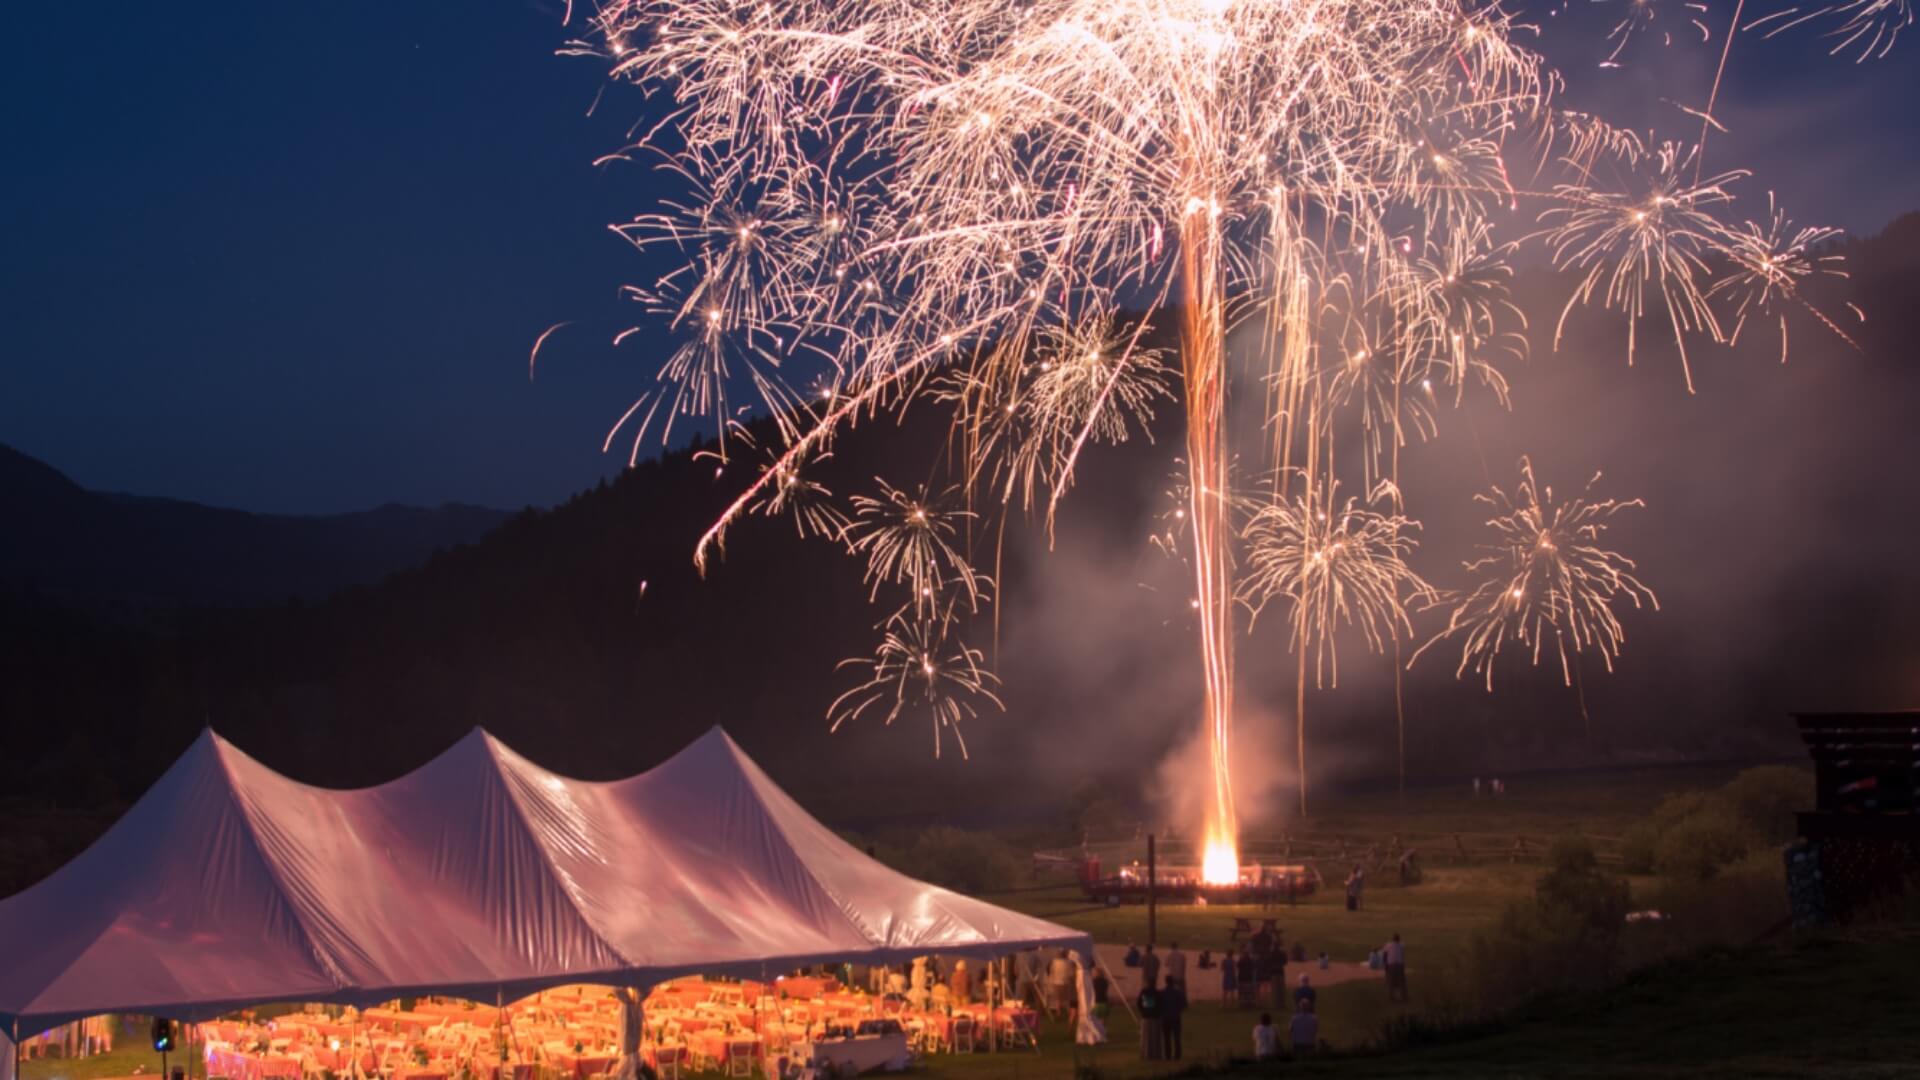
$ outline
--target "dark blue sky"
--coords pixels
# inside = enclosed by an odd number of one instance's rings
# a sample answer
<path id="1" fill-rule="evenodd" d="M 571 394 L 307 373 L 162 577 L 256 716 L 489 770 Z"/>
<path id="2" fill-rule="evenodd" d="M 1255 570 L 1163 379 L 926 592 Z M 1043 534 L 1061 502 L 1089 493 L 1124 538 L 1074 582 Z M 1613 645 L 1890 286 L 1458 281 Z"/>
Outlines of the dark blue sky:
<path id="1" fill-rule="evenodd" d="M 594 64 L 552 55 L 565 36 L 556 3 L 413 0 L 292 4 L 26 5 L 8 15 L 12 53 L 0 68 L 5 164 L 0 171 L 0 440 L 51 462 L 87 486 L 276 511 L 334 511 L 386 502 L 466 501 L 506 507 L 555 502 L 620 465 L 624 455 L 601 456 L 600 438 L 649 376 L 661 337 L 638 334 L 616 353 L 606 343 L 631 318 L 615 291 L 641 269 L 604 225 L 645 208 L 653 196 L 639 169 L 595 170 L 589 161 L 616 145 L 643 105 L 629 89 L 585 115 L 603 81 Z M 1776 188 L 1798 218 L 1871 232 L 1920 202 L 1920 33 L 1887 60 L 1862 66 L 1827 57 L 1815 36 L 1770 42 L 1742 35 L 1720 112 L 1734 134 L 1714 137 L 1714 166 L 1753 165 L 1752 195 Z M 1570 101 L 1607 106 L 1618 119 L 1690 134 L 1663 96 L 1698 100 L 1717 53 L 1641 44 L 1620 72 L 1595 69 L 1602 43 L 1564 31 L 1560 17 L 1537 17 L 1571 80 Z M 536 382 L 527 381 L 527 349 L 543 328 L 573 319 L 549 341 Z"/>

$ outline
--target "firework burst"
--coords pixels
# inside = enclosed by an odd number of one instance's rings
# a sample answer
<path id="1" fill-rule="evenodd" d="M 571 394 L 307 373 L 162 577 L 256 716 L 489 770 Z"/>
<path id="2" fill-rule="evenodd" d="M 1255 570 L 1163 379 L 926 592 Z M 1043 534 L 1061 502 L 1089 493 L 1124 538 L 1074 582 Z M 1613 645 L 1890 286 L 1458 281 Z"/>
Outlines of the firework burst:
<path id="1" fill-rule="evenodd" d="M 956 633 L 957 616 L 978 610 L 987 578 L 970 569 L 967 515 L 1055 509 L 1089 450 L 1142 430 L 1162 397 L 1176 394 L 1184 416 L 1182 514 L 1215 783 L 1207 834 L 1229 846 L 1238 830 L 1229 778 L 1236 602 L 1298 589 L 1309 626 L 1357 625 L 1372 643 L 1404 633 L 1406 519 L 1334 502 L 1328 470 L 1311 466 L 1339 412 L 1358 409 L 1371 435 L 1370 486 L 1407 437 L 1433 433 L 1434 385 L 1484 384 L 1505 401 L 1501 363 L 1518 354 L 1498 221 L 1527 201 L 1554 260 L 1580 278 L 1566 309 L 1591 303 L 1639 318 L 1663 309 L 1685 361 L 1686 338 L 1725 339 L 1715 302 L 1767 304 L 1783 292 L 1714 281 L 1747 242 L 1717 223 L 1738 171 L 1701 180 L 1695 153 L 1551 107 L 1561 79 L 1515 40 L 1520 28 L 1500 6 L 1446 0 L 983 0 L 605 0 L 575 52 L 592 52 L 661 101 L 659 121 L 614 158 L 657 156 L 684 194 L 615 229 L 644 253 L 672 252 L 678 264 L 631 294 L 683 333 L 655 388 L 629 411 L 640 437 L 693 415 L 724 432 L 742 391 L 775 417 L 781 445 L 699 539 L 693 558 L 702 571 L 739 519 L 781 506 L 779 491 L 861 419 L 937 410 L 948 425 L 952 490 L 893 486 L 855 499 L 840 536 L 865 563 L 869 590 L 909 589 L 870 665 L 899 708 L 915 664 L 937 656 L 930 679 L 979 694 L 991 683 Z M 1234 384 L 1264 386 L 1262 475 L 1279 476 L 1273 511 L 1243 538 L 1234 526 L 1233 454 L 1227 395 Z M 1176 353 L 1164 357 L 1112 312 L 1178 307 Z M 1283 570 L 1296 544 L 1358 544 L 1335 571 Z M 1235 585 L 1235 544 L 1259 556 L 1251 586 Z M 1889 0 L 1860 0 L 1851 16 L 1885 25 Z M 1539 155 L 1526 187 L 1512 183 L 1515 154 Z M 946 728 L 971 713 L 936 704 Z M 1247 329 L 1248 348 L 1226 348 L 1231 328 Z M 1295 648 L 1332 648 L 1303 629 Z"/>
<path id="2" fill-rule="evenodd" d="M 888 726 L 905 713 L 923 709 L 933 722 L 935 757 L 939 757 L 944 738 L 953 738 L 963 758 L 968 756 L 962 722 L 977 717 L 980 702 L 1001 710 L 1005 707 L 996 692 L 997 678 L 984 665 L 982 651 L 965 645 L 954 632 L 953 611 L 933 612 L 918 618 L 909 608 L 892 614 L 882 626 L 883 637 L 873 656 L 845 659 L 839 667 L 865 671 L 867 678 L 837 698 L 828 709 L 833 731 L 871 710 L 885 709 L 883 723 Z"/>
<path id="3" fill-rule="evenodd" d="M 1305 706 L 1308 659 L 1311 653 L 1315 684 L 1338 683 L 1338 637 L 1342 627 L 1358 628 L 1374 652 L 1384 651 L 1387 640 L 1413 633 L 1407 607 L 1409 600 L 1430 598 L 1432 590 L 1405 562 L 1416 543 L 1411 534 L 1419 526 L 1398 512 L 1398 492 L 1383 481 L 1372 494 L 1372 501 L 1390 507 L 1385 514 L 1363 506 L 1354 497 L 1338 503 L 1338 483 L 1327 481 L 1319 485 L 1303 484 L 1301 494 L 1268 502 L 1253 512 L 1244 529 L 1249 569 L 1240 583 L 1240 598 L 1256 619 L 1269 603 L 1282 599 L 1288 606 L 1291 646 L 1296 658 L 1296 761 L 1302 814 L 1307 808 Z"/>
<path id="4" fill-rule="evenodd" d="M 1574 685 L 1573 655 L 1596 651 L 1610 672 L 1626 636 L 1615 609 L 1624 601 L 1659 609 L 1656 595 L 1638 579 L 1634 561 L 1600 545 L 1612 518 L 1623 510 L 1644 507 L 1642 500 L 1596 500 L 1590 497 L 1601 476 L 1597 472 L 1579 496 L 1556 502 L 1552 489 L 1537 482 L 1529 458 L 1520 460 L 1520 482 L 1510 495 L 1499 486 L 1474 498 L 1494 511 L 1487 523 L 1496 539 L 1480 546 L 1484 554 L 1464 566 L 1476 583 L 1464 594 L 1453 598 L 1447 626 L 1416 651 L 1414 659 L 1439 642 L 1457 637 L 1463 642 L 1457 677 L 1472 669 L 1492 689 L 1496 660 L 1508 644 L 1529 651 L 1536 666 L 1549 645 L 1559 661 L 1565 682 Z"/>

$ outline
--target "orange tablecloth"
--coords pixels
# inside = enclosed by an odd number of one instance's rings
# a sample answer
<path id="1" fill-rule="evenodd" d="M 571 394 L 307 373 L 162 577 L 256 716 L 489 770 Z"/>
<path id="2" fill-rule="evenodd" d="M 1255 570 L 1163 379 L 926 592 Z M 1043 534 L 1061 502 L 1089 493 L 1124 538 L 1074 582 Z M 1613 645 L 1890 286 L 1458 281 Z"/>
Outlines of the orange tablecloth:
<path id="1" fill-rule="evenodd" d="M 361 1015 L 366 1024 L 398 1032 L 408 1032 L 416 1035 L 444 1022 L 445 1018 L 426 1014 L 379 1008 L 371 1008 L 363 1011 Z"/>
<path id="2" fill-rule="evenodd" d="M 735 1042 L 748 1042 L 753 1046 L 752 1055 L 756 1060 L 763 1055 L 763 1042 L 756 1036 L 750 1036 L 738 1033 L 731 1034 L 710 1030 L 688 1036 L 688 1043 L 706 1057 L 723 1065 L 729 1060 L 730 1045 Z"/>
<path id="3" fill-rule="evenodd" d="M 562 1070 L 570 1072 L 577 1078 L 583 1078 L 594 1073 L 609 1072 L 617 1059 L 614 1055 L 591 1053 L 576 1055 L 571 1052 L 562 1051 L 551 1054 L 553 1060 Z"/>
<path id="4" fill-rule="evenodd" d="M 779 981 L 776 985 L 781 993 L 791 997 L 810 998 L 821 996 L 831 989 L 837 989 L 839 985 L 837 981 L 827 977 L 805 976 L 792 976 Z"/>
<path id="5" fill-rule="evenodd" d="M 266 1080 L 270 1078 L 286 1078 L 297 1080 L 302 1075 L 298 1059 L 284 1055 L 260 1055 L 230 1050 L 209 1049 L 205 1052 L 209 1076 L 225 1076 L 237 1080 Z"/>
<path id="6" fill-rule="evenodd" d="M 451 1003 L 422 1002 L 416 1005 L 414 1012 L 419 1015 L 441 1017 L 452 1021 L 468 1023 L 481 1027 L 490 1027 L 496 1025 L 498 1017 L 497 1010 L 490 1006 L 470 1005 Z"/>

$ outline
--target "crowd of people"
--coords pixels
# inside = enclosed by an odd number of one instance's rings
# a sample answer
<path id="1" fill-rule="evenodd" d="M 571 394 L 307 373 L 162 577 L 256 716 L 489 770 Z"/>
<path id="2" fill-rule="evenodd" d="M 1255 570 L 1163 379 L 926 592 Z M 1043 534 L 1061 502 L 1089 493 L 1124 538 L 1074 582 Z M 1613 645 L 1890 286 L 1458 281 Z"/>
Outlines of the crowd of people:
<path id="1" fill-rule="evenodd" d="M 1218 958 L 1204 950 L 1193 967 L 1203 970 L 1218 967 L 1223 1004 L 1248 1009 L 1269 1003 L 1253 1030 L 1254 1053 L 1260 1059 L 1277 1057 L 1284 1048 L 1297 1055 L 1314 1052 L 1320 1045 L 1318 1005 L 1319 993 L 1307 971 L 1289 981 L 1287 971 L 1290 955 L 1275 933 L 1263 931 Z M 1163 956 L 1152 946 L 1130 946 L 1123 963 L 1140 972 L 1141 988 L 1133 1004 L 1140 1026 L 1140 1055 L 1145 1060 L 1181 1060 L 1183 1056 L 1185 1016 L 1192 1003 L 1188 980 L 1189 958 L 1176 941 Z M 1408 1001 L 1404 943 L 1396 932 L 1389 941 L 1369 954 L 1369 967 L 1382 971 L 1389 1001 Z M 1093 975 L 1093 1001 L 1103 1017 L 1111 986 L 1103 969 Z M 1295 944 L 1291 958 L 1295 963 L 1307 960 L 1305 947 Z M 1275 1014 L 1286 1017 L 1284 1029 L 1274 1025 Z M 1323 970 L 1328 964 L 1324 952 L 1319 959 Z"/>

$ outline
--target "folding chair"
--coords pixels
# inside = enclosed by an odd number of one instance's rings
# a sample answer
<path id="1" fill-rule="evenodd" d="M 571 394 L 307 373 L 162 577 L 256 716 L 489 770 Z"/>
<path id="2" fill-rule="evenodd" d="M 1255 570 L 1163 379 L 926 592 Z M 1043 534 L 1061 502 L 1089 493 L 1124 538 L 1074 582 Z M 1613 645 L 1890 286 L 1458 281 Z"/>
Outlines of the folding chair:
<path id="1" fill-rule="evenodd" d="M 726 1075 L 730 1077 L 751 1078 L 754 1065 L 754 1052 L 756 1045 L 752 1040 L 737 1039 L 726 1042 Z"/>
<path id="2" fill-rule="evenodd" d="M 659 1046 L 655 1052 L 656 1074 L 662 1080 L 680 1080 L 683 1065 L 686 1054 L 686 1046 Z"/>
<path id="3" fill-rule="evenodd" d="M 976 1047 L 974 1021 L 972 1017 L 963 1015 L 953 1019 L 952 1050 L 957 1053 L 973 1053 Z"/>

